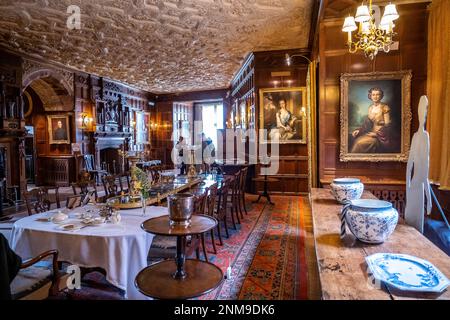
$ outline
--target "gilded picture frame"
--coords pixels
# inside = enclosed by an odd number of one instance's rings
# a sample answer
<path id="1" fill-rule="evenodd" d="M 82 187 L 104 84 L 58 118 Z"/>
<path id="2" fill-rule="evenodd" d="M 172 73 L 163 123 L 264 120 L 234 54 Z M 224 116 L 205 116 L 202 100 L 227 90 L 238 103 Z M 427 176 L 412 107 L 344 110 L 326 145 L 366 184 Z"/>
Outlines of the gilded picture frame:
<path id="1" fill-rule="evenodd" d="M 70 144 L 70 137 L 69 116 L 67 115 L 47 115 L 48 128 L 49 140 L 49 144 Z"/>
<path id="2" fill-rule="evenodd" d="M 412 75 L 410 70 L 402 71 L 362 73 L 345 73 L 340 76 L 340 95 L 341 99 L 340 112 L 340 161 L 368 161 L 372 162 L 385 161 L 407 161 L 410 147 L 411 109 L 410 103 L 411 89 L 411 79 Z"/>
<path id="3" fill-rule="evenodd" d="M 260 115 L 259 128 L 265 130 L 263 135 L 260 131 L 260 143 L 271 143 L 276 140 L 281 144 L 288 144 L 292 143 L 307 144 L 307 96 L 306 87 L 287 87 L 285 88 L 265 88 L 259 90 L 259 110 Z"/>

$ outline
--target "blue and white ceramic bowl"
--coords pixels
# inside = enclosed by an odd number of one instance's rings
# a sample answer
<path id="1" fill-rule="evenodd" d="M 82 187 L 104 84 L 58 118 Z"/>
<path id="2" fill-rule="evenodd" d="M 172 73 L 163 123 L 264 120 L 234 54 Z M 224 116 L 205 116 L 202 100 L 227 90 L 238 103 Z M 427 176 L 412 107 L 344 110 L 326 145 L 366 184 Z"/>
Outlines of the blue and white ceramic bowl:
<path id="1" fill-rule="evenodd" d="M 355 200 L 360 198 L 362 194 L 364 189 L 364 185 L 360 181 L 360 179 L 354 178 L 338 178 L 333 180 L 333 181 L 330 185 L 332 194 L 338 202 L 343 203 L 348 200 Z"/>
<path id="2" fill-rule="evenodd" d="M 398 221 L 398 213 L 391 203 L 386 201 L 370 199 L 351 200 L 344 207 L 342 211 L 341 218 L 344 217 L 345 223 L 353 234 L 361 241 L 368 243 L 382 243 L 393 233 Z"/>

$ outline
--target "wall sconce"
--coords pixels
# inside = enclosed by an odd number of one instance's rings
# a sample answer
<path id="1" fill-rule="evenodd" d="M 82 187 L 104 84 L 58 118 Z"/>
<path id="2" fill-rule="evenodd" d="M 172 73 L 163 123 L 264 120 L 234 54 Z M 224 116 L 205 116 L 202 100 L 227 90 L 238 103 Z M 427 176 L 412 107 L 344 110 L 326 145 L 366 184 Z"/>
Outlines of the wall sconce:
<path id="1" fill-rule="evenodd" d="M 158 126 L 158 124 L 156 123 L 150 122 L 150 128 L 152 129 L 156 129 Z"/>
<path id="2" fill-rule="evenodd" d="M 310 63 L 312 63 L 312 61 L 308 58 L 305 56 L 300 54 L 296 54 L 290 55 L 287 53 L 285 54 L 285 58 L 287 66 L 291 66 L 292 62 L 292 58 L 295 57 L 301 57 L 305 59 Z"/>
<path id="3" fill-rule="evenodd" d="M 89 128 L 92 123 L 93 119 L 85 112 L 81 112 L 80 115 L 81 122 L 80 124 L 80 128 L 83 130 L 85 130 Z"/>
<path id="4" fill-rule="evenodd" d="M 130 123 L 132 127 L 135 127 L 136 125 L 136 121 L 135 120 L 131 120 Z"/>

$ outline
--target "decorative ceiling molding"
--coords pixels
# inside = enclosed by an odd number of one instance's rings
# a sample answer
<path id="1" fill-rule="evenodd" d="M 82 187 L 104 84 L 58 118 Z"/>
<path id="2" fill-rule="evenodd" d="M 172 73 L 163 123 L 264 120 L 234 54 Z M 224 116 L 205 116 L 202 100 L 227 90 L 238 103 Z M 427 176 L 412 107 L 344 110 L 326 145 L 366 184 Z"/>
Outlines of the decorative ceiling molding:
<path id="1" fill-rule="evenodd" d="M 307 48 L 313 0 L 116 0 L 80 0 L 74 1 L 50 0 L 2 0 L 0 4 L 0 42 L 12 51 L 59 64 L 78 70 L 116 80 L 155 93 L 203 90 L 227 87 L 248 52 L 302 48 Z M 67 6 L 73 4 L 79 6 L 81 13 L 81 28 L 70 30 L 66 23 L 71 14 L 67 12 Z"/>

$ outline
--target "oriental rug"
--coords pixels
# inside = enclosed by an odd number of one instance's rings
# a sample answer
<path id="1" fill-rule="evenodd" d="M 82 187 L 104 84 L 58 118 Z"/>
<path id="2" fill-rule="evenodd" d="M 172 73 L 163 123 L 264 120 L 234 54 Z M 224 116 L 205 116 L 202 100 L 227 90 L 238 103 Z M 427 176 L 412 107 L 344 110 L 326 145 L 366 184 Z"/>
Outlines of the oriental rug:
<path id="1" fill-rule="evenodd" d="M 220 287 L 200 299 L 243 299 L 247 300 L 302 299 L 307 299 L 307 272 L 304 243 L 305 239 L 302 210 L 303 202 L 301 197 L 272 196 L 272 200 L 276 205 L 264 205 L 261 212 L 260 204 L 255 204 L 244 218 L 242 225 L 242 231 L 235 235 L 231 235 L 230 240 L 234 245 L 227 244 L 219 250 L 214 263 L 220 266 L 225 274 L 227 265 L 222 264 L 232 257 L 232 279 L 226 279 Z M 247 200 L 254 200 L 249 196 Z M 246 240 L 242 241 L 244 236 Z"/>

